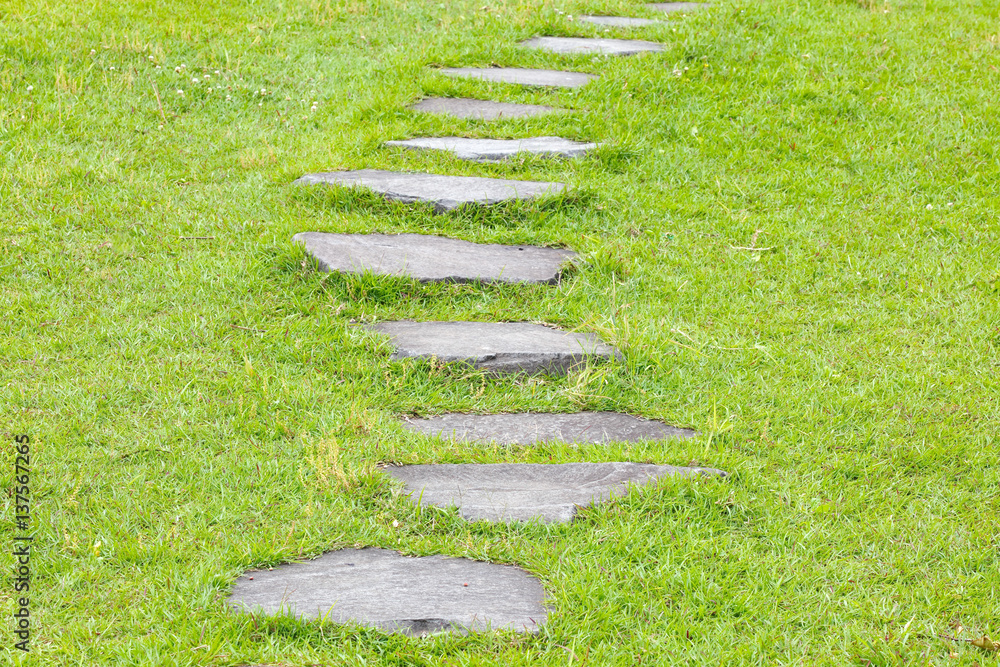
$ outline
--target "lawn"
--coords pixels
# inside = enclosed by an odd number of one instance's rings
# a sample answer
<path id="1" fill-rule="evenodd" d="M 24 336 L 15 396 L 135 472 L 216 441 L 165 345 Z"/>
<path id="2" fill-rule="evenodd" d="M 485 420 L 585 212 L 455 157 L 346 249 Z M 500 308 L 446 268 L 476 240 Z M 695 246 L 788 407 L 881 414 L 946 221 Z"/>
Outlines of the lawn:
<path id="1" fill-rule="evenodd" d="M 2 565 L 13 569 L 16 434 L 30 435 L 34 523 L 31 654 L 14 649 L 11 578 L 0 589 L 6 625 L 0 662 L 30 665 L 717 665 L 722 664 L 991 665 L 1000 655 L 959 640 L 1000 635 L 1000 151 L 1000 42 L 996 2 L 717 1 L 707 10 L 641 29 L 606 31 L 572 19 L 582 13 L 654 17 L 640 2 L 619 0 L 475 1 L 69 2 L 14 0 L 0 5 L 0 429 L 4 439 Z M 551 614 L 541 633 L 410 636 L 227 612 L 226 595 L 240 573 L 356 545 L 518 564 L 544 582 Z M 377 469 L 384 463 L 628 461 L 724 468 L 728 479 L 669 480 L 582 511 L 571 525 L 465 523 L 454 510 L 416 509 Z M 291 240 L 298 231 L 432 233 L 478 242 L 529 243 L 576 249 L 582 259 L 557 287 L 418 283 L 403 279 L 322 273 Z M 462 367 L 389 359 L 390 345 L 358 324 L 395 319 L 535 321 L 599 334 L 625 357 L 562 376 L 491 378 Z M 694 440 L 599 446 L 483 447 L 419 436 L 400 427 L 401 415 L 586 410 L 626 411 L 700 431 Z M 353 192 L 289 187 L 302 173 L 368 167 L 566 182 L 572 191 L 557 199 L 442 214 Z M 383 140 L 451 135 L 506 138 L 551 135 L 603 144 L 582 160 L 523 159 L 488 165 L 382 147 Z M 588 71 L 601 79 L 576 90 L 533 89 L 437 76 L 434 67 L 494 64 Z M 488 123 L 417 114 L 405 107 L 424 96 L 460 96 L 564 106 L 566 113 Z M 631 37 L 663 42 L 666 51 L 623 58 L 551 55 L 516 46 L 538 34 Z"/>

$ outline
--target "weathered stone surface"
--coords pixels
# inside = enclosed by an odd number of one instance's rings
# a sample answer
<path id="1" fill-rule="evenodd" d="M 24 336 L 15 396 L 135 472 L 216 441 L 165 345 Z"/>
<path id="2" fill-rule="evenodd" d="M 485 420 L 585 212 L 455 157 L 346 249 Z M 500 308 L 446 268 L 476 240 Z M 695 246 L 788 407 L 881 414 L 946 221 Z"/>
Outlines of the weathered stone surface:
<path id="1" fill-rule="evenodd" d="M 442 362 L 461 362 L 496 374 L 521 372 L 534 373 L 564 374 L 567 370 L 581 366 L 590 360 L 620 357 L 620 353 L 590 333 L 571 333 L 531 323 L 452 322 L 436 321 L 428 322 L 397 321 L 371 325 L 370 329 L 390 336 L 396 348 L 393 359 L 412 358 L 434 358 Z"/>
<path id="2" fill-rule="evenodd" d="M 442 115 L 448 115 L 463 119 L 494 120 L 506 118 L 520 118 L 531 117 L 553 112 L 558 110 L 550 106 L 495 102 L 466 98 L 428 98 L 408 107 L 412 110 Z"/>
<path id="3" fill-rule="evenodd" d="M 662 465 L 614 462 L 610 463 L 527 464 L 441 464 L 388 467 L 384 472 L 405 483 L 405 491 L 414 502 L 441 507 L 456 506 L 462 517 L 468 520 L 509 521 L 538 519 L 548 522 L 567 522 L 572 520 L 578 508 L 627 494 L 629 484 L 644 485 L 666 476 L 725 475 L 722 471 L 705 468 L 686 468 Z"/>
<path id="4" fill-rule="evenodd" d="M 559 137 L 537 137 L 508 140 L 468 138 L 462 137 L 442 137 L 438 138 L 420 138 L 398 141 L 387 141 L 386 145 L 414 149 L 437 150 L 452 152 L 460 159 L 484 162 L 495 162 L 514 157 L 522 152 L 540 156 L 573 158 L 582 156 L 592 149 L 598 147 L 596 143 L 577 142 Z"/>
<path id="5" fill-rule="evenodd" d="M 598 76 L 591 74 L 553 70 L 517 68 L 446 68 L 438 71 L 448 76 L 474 78 L 482 80 L 532 86 L 576 88 L 585 85 Z"/>
<path id="6" fill-rule="evenodd" d="M 647 51 L 662 51 L 665 47 L 659 43 L 641 40 L 628 40 L 601 38 L 556 37 L 535 37 L 522 42 L 521 45 L 561 54 L 593 54 L 616 55 L 631 55 Z"/>
<path id="7" fill-rule="evenodd" d="M 632 17 L 604 16 L 585 16 L 578 16 L 578 20 L 597 25 L 611 27 L 639 27 L 663 23 L 662 21 Z"/>
<path id="8" fill-rule="evenodd" d="M 611 442 L 633 442 L 674 438 L 689 438 L 698 435 L 693 430 L 674 427 L 660 422 L 614 412 L 583 412 L 579 413 L 529 413 L 482 415 L 453 413 L 420 420 L 404 420 L 403 427 L 418 432 L 464 442 L 530 445 L 541 442 L 589 443 L 595 444 Z"/>
<path id="9" fill-rule="evenodd" d="M 667 3 L 649 3 L 645 5 L 651 9 L 668 13 L 673 13 L 695 11 L 709 7 L 709 3 L 687 2 L 669 2 Z"/>
<path id="10" fill-rule="evenodd" d="M 421 202 L 433 203 L 437 211 L 451 210 L 470 203 L 486 205 L 513 199 L 530 199 L 546 195 L 556 195 L 566 187 L 560 183 L 525 181 L 440 175 L 423 173 L 389 171 L 365 169 L 361 170 L 307 174 L 294 181 L 296 185 L 314 185 L 321 184 L 350 187 L 363 187 L 383 195 L 389 199 L 406 203 Z"/>
<path id="11" fill-rule="evenodd" d="M 304 245 L 308 253 L 315 258 L 323 270 L 350 273 L 370 272 L 378 274 L 407 276 L 425 282 L 440 281 L 463 282 L 541 283 L 552 284 L 558 282 L 562 265 L 577 255 L 572 251 L 531 246 L 510 246 L 494 244 L 479 244 L 437 236 L 415 234 L 381 235 L 339 234 L 306 232 L 294 235 L 293 240 Z"/>
<path id="12" fill-rule="evenodd" d="M 233 611 L 275 613 L 291 611 L 298 618 L 327 620 L 339 624 L 352 624 L 415 635 L 444 631 L 481 631 L 489 629 L 506 629 L 534 632 L 545 622 L 544 590 L 538 580 L 519 568 L 446 556 L 406 557 L 396 552 L 373 548 L 345 549 L 327 553 L 312 561 L 282 565 L 271 570 L 249 571 L 238 579 L 229 598 L 229 606 Z"/>

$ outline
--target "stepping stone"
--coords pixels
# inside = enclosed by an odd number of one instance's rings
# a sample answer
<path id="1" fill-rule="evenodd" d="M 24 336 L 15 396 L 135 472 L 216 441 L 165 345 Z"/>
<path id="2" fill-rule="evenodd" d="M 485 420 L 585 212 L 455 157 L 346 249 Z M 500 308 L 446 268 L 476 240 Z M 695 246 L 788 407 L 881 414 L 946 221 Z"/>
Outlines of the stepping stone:
<path id="1" fill-rule="evenodd" d="M 413 635 L 447 631 L 467 632 L 495 629 L 535 632 L 547 620 L 543 588 L 537 579 L 518 567 L 443 556 L 407 557 L 393 551 L 368 548 L 332 551 L 308 562 L 282 565 L 271 570 L 249 571 L 237 580 L 228 601 L 231 611 L 273 614 L 289 612 L 301 619 L 323 619 L 338 624 L 350 624 Z"/>
<path id="2" fill-rule="evenodd" d="M 552 37 L 535 37 L 522 42 L 521 45 L 560 54 L 593 54 L 616 55 L 632 55 L 647 51 L 661 51 L 665 48 L 663 44 L 641 40 L 628 40 L 601 38 Z"/>
<path id="3" fill-rule="evenodd" d="M 700 10 L 708 7 L 710 3 L 686 2 L 670 2 L 666 3 L 647 3 L 646 6 L 651 9 L 668 13 L 674 13 Z"/>
<path id="4" fill-rule="evenodd" d="M 350 187 L 363 187 L 383 195 L 388 199 L 405 203 L 422 202 L 433 203 L 437 212 L 452 210 L 469 203 L 487 205 L 509 200 L 525 200 L 547 195 L 556 195 L 564 189 L 566 185 L 559 183 L 510 180 L 473 177 L 449 176 L 421 173 L 365 169 L 361 170 L 307 174 L 294 181 L 295 185 L 315 185 L 320 184 Z"/>
<path id="5" fill-rule="evenodd" d="M 412 110 L 441 115 L 448 115 L 464 119 L 493 120 L 505 118 L 523 118 L 536 116 L 557 111 L 553 107 L 542 105 L 536 105 L 496 102 L 466 98 L 428 98 L 408 107 Z"/>
<path id="6" fill-rule="evenodd" d="M 454 282 L 531 283 L 554 284 L 558 282 L 562 265 L 577 256 L 572 251 L 541 247 L 480 244 L 437 236 L 414 234 L 388 235 L 374 234 L 370 235 L 307 232 L 294 235 L 293 241 L 303 244 L 309 254 L 316 259 L 322 270 L 349 273 L 369 272 L 384 275 L 406 276 L 423 282 L 444 281 Z"/>
<path id="7" fill-rule="evenodd" d="M 425 419 L 403 421 L 403 426 L 409 430 L 462 442 L 528 445 L 552 441 L 560 442 L 601 444 L 611 442 L 634 442 L 675 438 L 690 438 L 697 435 L 696 431 L 674 427 L 660 422 L 614 412 L 582 412 L 569 414 L 555 413 L 530 413 L 483 415 L 453 413 Z"/>
<path id="8" fill-rule="evenodd" d="M 531 323 L 457 322 L 435 321 L 426 322 L 396 321 L 372 325 L 370 329 L 390 336 L 396 349 L 393 359 L 413 358 L 428 359 L 434 358 L 442 362 L 459 362 L 497 374 L 525 372 L 530 374 L 543 373 L 558 375 L 581 366 L 594 359 L 622 358 L 615 348 L 601 342 L 593 333 L 571 333 Z"/>
<path id="9" fill-rule="evenodd" d="M 584 73 L 551 70 L 515 68 L 446 68 L 438 71 L 445 75 L 455 77 L 466 77 L 495 82 L 509 83 L 530 86 L 577 88 L 588 83 L 598 76 Z"/>
<path id="10" fill-rule="evenodd" d="M 604 16 L 578 16 L 579 20 L 585 22 L 602 26 L 615 27 L 640 27 L 663 23 L 663 21 L 649 19 L 630 17 Z"/>
<path id="11" fill-rule="evenodd" d="M 406 493 L 413 502 L 446 508 L 456 506 L 461 516 L 470 521 L 480 520 L 509 522 L 539 519 L 545 522 L 569 522 L 574 518 L 577 508 L 626 495 L 630 484 L 643 485 L 652 483 L 663 476 L 726 475 L 722 471 L 705 468 L 686 468 L 663 465 L 615 462 L 610 463 L 526 464 L 440 464 L 387 467 L 384 472 L 404 483 Z"/>
<path id="12" fill-rule="evenodd" d="M 509 140 L 465 138 L 463 137 L 444 137 L 440 138 L 419 138 L 402 141 L 388 141 L 385 145 L 416 149 L 440 150 L 452 152 L 460 159 L 484 162 L 495 162 L 514 157 L 522 152 L 540 156 L 573 158 L 583 156 L 589 151 L 597 147 L 596 143 L 577 142 L 557 137 L 538 137 Z"/>

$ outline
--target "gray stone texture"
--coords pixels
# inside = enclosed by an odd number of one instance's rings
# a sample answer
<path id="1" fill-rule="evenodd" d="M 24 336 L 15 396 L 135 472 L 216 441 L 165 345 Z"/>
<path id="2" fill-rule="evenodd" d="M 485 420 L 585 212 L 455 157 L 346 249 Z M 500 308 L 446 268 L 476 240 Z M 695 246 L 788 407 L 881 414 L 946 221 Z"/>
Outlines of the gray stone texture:
<path id="1" fill-rule="evenodd" d="M 436 359 L 442 362 L 460 362 L 496 374 L 525 372 L 530 374 L 543 373 L 558 375 L 597 359 L 620 358 L 620 353 L 612 347 L 603 343 L 593 333 L 571 333 L 531 323 L 454 322 L 438 321 L 424 322 L 396 321 L 372 325 L 370 329 L 390 336 L 396 349 L 393 359 L 411 358 Z"/>
<path id="2" fill-rule="evenodd" d="M 351 624 L 414 635 L 445 631 L 463 632 L 501 629 L 534 632 L 545 622 L 544 590 L 538 580 L 517 567 L 442 556 L 408 557 L 392 551 L 369 548 L 360 550 L 346 549 L 327 553 L 312 561 L 282 565 L 271 570 L 249 571 L 238 579 L 228 600 L 232 611 L 272 614 L 289 611 L 299 618 L 328 620 L 337 624 Z"/>
<path id="3" fill-rule="evenodd" d="M 525 464 L 437 464 L 387 467 L 384 472 L 405 484 L 405 491 L 413 502 L 441 507 L 457 507 L 461 516 L 467 520 L 508 521 L 528 521 L 536 519 L 546 522 L 569 522 L 575 516 L 577 508 L 625 495 L 631 485 L 645 485 L 667 476 L 726 475 L 721 471 L 704 468 L 687 468 L 651 464 L 614 462 L 609 463 Z"/>
<path id="4" fill-rule="evenodd" d="M 384 275 L 406 276 L 424 282 L 442 281 L 459 282 L 541 283 L 552 284 L 558 282 L 562 265 L 577 255 L 573 251 L 529 246 L 511 246 L 492 244 L 479 244 L 437 236 L 415 234 L 385 235 L 336 234 L 315 232 L 307 232 L 294 235 L 293 241 L 303 244 L 309 254 L 315 258 L 323 270 L 350 273 L 369 272 Z"/>
<path id="5" fill-rule="evenodd" d="M 448 115 L 463 119 L 486 120 L 495 120 L 509 118 L 523 118 L 536 116 L 557 111 L 551 106 L 496 102 L 466 98 L 428 98 L 409 106 L 411 110 L 441 115 Z"/>
<path id="6" fill-rule="evenodd" d="M 598 76 L 584 73 L 553 70 L 514 68 L 447 68 L 439 70 L 442 74 L 454 77 L 466 77 L 495 82 L 508 83 L 531 86 L 577 88 L 588 83 Z"/>
<path id="7" fill-rule="evenodd" d="M 294 184 L 307 186 L 321 184 L 348 187 L 363 187 L 383 195 L 389 199 L 406 203 L 421 202 L 432 203 L 437 211 L 451 210 L 470 203 L 488 205 L 507 200 L 518 199 L 522 200 L 560 193 L 566 187 L 560 183 L 509 180 L 474 177 L 448 176 L 433 174 L 365 169 L 361 170 L 307 174 L 296 180 Z"/>
<path id="8" fill-rule="evenodd" d="M 622 27 L 626 28 L 646 26 L 663 23 L 663 21 L 649 19 L 630 17 L 606 16 L 579 16 L 578 20 L 596 25 L 610 27 Z"/>
<path id="9" fill-rule="evenodd" d="M 540 156 L 573 158 L 583 156 L 589 151 L 597 147 L 596 143 L 577 142 L 558 137 L 537 137 L 507 140 L 457 137 L 441 137 L 437 138 L 420 138 L 398 141 L 388 141 L 385 145 L 416 149 L 449 151 L 460 159 L 483 162 L 494 162 L 512 158 L 520 154 L 526 153 Z"/>
<path id="10" fill-rule="evenodd" d="M 647 51 L 662 51 L 665 47 L 659 43 L 641 40 L 628 40 L 604 38 L 551 37 L 535 37 L 522 42 L 522 46 L 540 49 L 553 53 L 566 54 L 632 55 Z"/>
<path id="11" fill-rule="evenodd" d="M 542 442 L 554 442 L 598 444 L 612 442 L 632 442 L 694 437 L 698 434 L 693 430 L 673 427 L 661 422 L 613 412 L 582 412 L 578 413 L 528 413 L 483 415 L 452 413 L 425 419 L 404 420 L 403 425 L 409 430 L 462 442 L 491 443 L 506 445 L 530 445 Z"/>
<path id="12" fill-rule="evenodd" d="M 673 13 L 688 12 L 703 9 L 708 7 L 710 3 L 684 2 L 669 2 L 667 3 L 647 3 L 645 7 L 658 11 L 669 13 Z"/>

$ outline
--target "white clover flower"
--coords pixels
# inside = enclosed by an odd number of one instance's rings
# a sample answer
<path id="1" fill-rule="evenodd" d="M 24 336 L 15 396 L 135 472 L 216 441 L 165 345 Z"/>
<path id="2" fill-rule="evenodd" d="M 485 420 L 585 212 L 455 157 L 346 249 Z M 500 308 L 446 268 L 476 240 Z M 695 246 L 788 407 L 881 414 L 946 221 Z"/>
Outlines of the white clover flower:
<path id="1" fill-rule="evenodd" d="M 33 85 L 28 85 L 27 87 L 27 91 L 29 92 L 33 91 Z"/>
<path id="2" fill-rule="evenodd" d="M 181 67 L 179 66 L 178 66 L 174 68 L 174 71 L 178 73 L 181 71 Z"/>
<path id="3" fill-rule="evenodd" d="M 176 91 L 177 95 L 182 96 L 184 95 L 184 91 L 181 89 L 179 89 Z"/>
<path id="4" fill-rule="evenodd" d="M 192 81 L 193 84 L 197 84 L 200 83 L 199 79 L 197 78 L 193 78 Z"/>
<path id="5" fill-rule="evenodd" d="M 953 207 L 953 202 L 948 202 L 947 205 L 947 207 Z"/>
<path id="6" fill-rule="evenodd" d="M 96 50 L 95 49 L 91 49 L 90 51 L 90 55 L 92 55 L 96 54 Z"/>
<path id="7" fill-rule="evenodd" d="M 933 205 L 934 204 L 927 204 L 926 207 L 927 210 L 931 210 L 934 208 Z"/>
<path id="8" fill-rule="evenodd" d="M 108 67 L 109 71 L 114 71 L 115 69 L 115 67 L 113 66 Z"/>
<path id="9" fill-rule="evenodd" d="M 232 99 L 231 95 L 227 95 L 226 98 L 227 101 Z"/>
<path id="10" fill-rule="evenodd" d="M 215 72 L 213 72 L 217 75 L 220 75 L 220 71 L 219 70 L 215 70 Z"/>
<path id="11" fill-rule="evenodd" d="M 154 56 L 150 55 L 149 57 L 148 55 L 148 60 L 152 61 L 154 60 Z"/>

